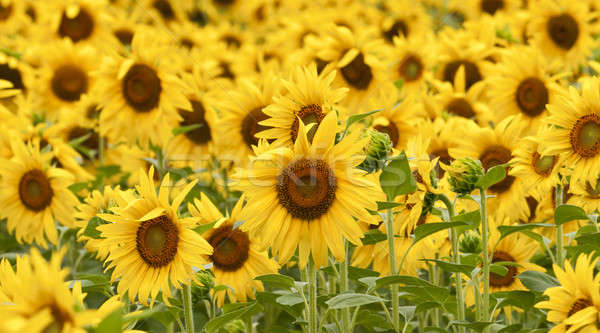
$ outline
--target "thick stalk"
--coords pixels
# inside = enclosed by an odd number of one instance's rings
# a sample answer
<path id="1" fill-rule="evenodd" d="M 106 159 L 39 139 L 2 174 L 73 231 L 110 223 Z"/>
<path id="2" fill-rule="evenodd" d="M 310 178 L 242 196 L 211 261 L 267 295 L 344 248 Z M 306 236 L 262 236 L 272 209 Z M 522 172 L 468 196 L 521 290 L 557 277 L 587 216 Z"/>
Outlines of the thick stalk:
<path id="1" fill-rule="evenodd" d="M 563 236 L 563 225 L 556 225 L 556 260 L 558 265 L 562 268 L 564 268 L 564 259 Z M 556 203 L 555 209 L 562 204 L 563 200 L 563 194 L 562 187 L 560 184 L 555 187 L 555 205 Z"/>
<path id="2" fill-rule="evenodd" d="M 195 333 L 193 315 L 192 299 L 191 286 L 191 280 L 189 283 L 184 285 L 182 294 L 183 294 L 184 315 L 185 323 L 186 333 Z"/>
<path id="3" fill-rule="evenodd" d="M 309 261 L 307 271 L 308 269 L 308 278 L 309 286 L 308 284 L 309 292 L 309 328 L 308 333 L 317 333 L 318 322 L 317 313 L 317 284 L 316 271 L 314 262 L 311 257 Z"/>
<path id="4" fill-rule="evenodd" d="M 244 320 L 246 329 L 246 333 L 253 333 L 253 327 L 252 320 L 252 316 L 249 316 Z"/>
<path id="5" fill-rule="evenodd" d="M 481 201 L 480 205 L 481 211 L 481 229 L 483 260 L 483 266 L 482 270 L 483 278 L 483 291 L 482 308 L 483 306 L 482 317 L 488 319 L 489 317 L 489 281 L 490 261 L 488 247 L 488 240 L 489 242 L 486 204 L 486 193 L 484 188 L 479 188 Z"/>
<path id="6" fill-rule="evenodd" d="M 348 291 L 349 286 L 348 285 L 348 242 L 344 239 L 345 247 L 345 259 L 343 263 L 341 263 L 340 276 L 340 293 L 344 293 L 344 292 Z M 342 320 L 344 332 L 350 333 L 352 332 L 350 314 L 350 309 L 346 308 L 342 310 Z"/>
<path id="7" fill-rule="evenodd" d="M 386 219 L 386 228 L 388 244 L 389 257 L 390 271 L 390 275 L 395 275 L 396 273 L 395 243 L 394 234 L 394 227 L 393 214 L 392 209 L 388 209 Z M 399 331 L 400 327 L 399 309 L 398 290 L 398 285 L 394 283 L 391 287 L 392 311 L 393 326 L 396 331 Z"/>

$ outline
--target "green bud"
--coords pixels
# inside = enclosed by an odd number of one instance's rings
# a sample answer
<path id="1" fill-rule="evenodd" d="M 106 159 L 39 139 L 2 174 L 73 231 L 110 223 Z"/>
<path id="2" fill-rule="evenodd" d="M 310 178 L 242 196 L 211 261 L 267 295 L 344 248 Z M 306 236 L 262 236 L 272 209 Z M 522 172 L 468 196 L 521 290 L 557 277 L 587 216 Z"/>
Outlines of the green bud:
<path id="1" fill-rule="evenodd" d="M 459 247 L 460 251 L 464 253 L 480 253 L 482 250 L 482 245 L 481 240 L 478 234 L 471 232 L 466 232 L 461 239 Z"/>
<path id="2" fill-rule="evenodd" d="M 365 148 L 365 152 L 367 156 L 365 160 L 357 167 L 368 172 L 372 172 L 383 168 L 387 159 L 388 155 L 392 148 L 392 144 L 390 138 L 386 133 L 382 133 L 375 130 L 369 130 L 368 135 L 370 136 L 370 140 Z"/>
<path id="3" fill-rule="evenodd" d="M 214 286 L 214 282 L 212 274 L 207 270 L 202 270 L 197 272 L 197 277 L 201 284 L 206 287 L 211 288 Z"/>
<path id="4" fill-rule="evenodd" d="M 463 195 L 470 194 L 475 189 L 475 185 L 479 179 L 479 178 L 483 176 L 483 169 L 480 161 L 467 157 L 453 161 L 451 165 L 443 168 L 449 173 L 449 182 L 454 192 Z"/>

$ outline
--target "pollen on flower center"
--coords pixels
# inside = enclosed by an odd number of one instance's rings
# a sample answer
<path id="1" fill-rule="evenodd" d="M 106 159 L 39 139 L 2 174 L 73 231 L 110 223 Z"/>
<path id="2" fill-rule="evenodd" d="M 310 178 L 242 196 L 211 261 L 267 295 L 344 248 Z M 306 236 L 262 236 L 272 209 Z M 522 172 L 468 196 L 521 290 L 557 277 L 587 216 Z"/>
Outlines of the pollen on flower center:
<path id="1" fill-rule="evenodd" d="M 545 109 L 545 105 L 548 103 L 549 99 L 548 91 L 543 82 L 539 78 L 531 77 L 522 81 L 517 88 L 516 96 L 516 100 L 519 107 L 524 114 L 530 117 L 535 117 L 541 114 Z"/>
<path id="2" fill-rule="evenodd" d="M 593 305 L 591 301 L 587 299 L 581 298 L 579 298 L 572 304 L 567 315 L 567 317 L 569 317 L 582 310 L 588 307 Z"/>
<path id="3" fill-rule="evenodd" d="M 81 95 L 88 91 L 88 76 L 82 69 L 75 65 L 71 64 L 67 64 L 56 69 L 51 81 L 51 86 L 55 95 L 62 100 L 70 102 L 79 100 Z"/>
<path id="4" fill-rule="evenodd" d="M 369 86 L 373 78 L 372 72 L 370 67 L 364 62 L 364 57 L 362 53 L 359 53 L 350 63 L 343 67 L 340 70 L 343 77 L 347 83 L 356 89 L 361 90 L 366 90 Z"/>
<path id="5" fill-rule="evenodd" d="M 579 34 L 579 29 L 577 21 L 569 14 L 564 14 L 554 16 L 549 19 L 547 23 L 547 31 L 550 37 L 555 44 L 559 47 L 565 50 L 571 49 L 575 44 L 578 38 Z"/>
<path id="6" fill-rule="evenodd" d="M 122 93 L 127 103 L 136 111 L 141 113 L 148 112 L 158 106 L 161 92 L 162 90 L 161 81 L 155 70 L 146 65 L 140 64 L 134 64 L 129 70 L 122 81 Z"/>
<path id="7" fill-rule="evenodd" d="M 255 137 L 255 133 L 256 134 L 269 128 L 269 127 L 261 125 L 258 123 L 269 118 L 267 115 L 262 112 L 262 107 L 257 107 L 250 111 L 244 118 L 242 122 L 241 131 L 242 136 L 244 140 L 248 147 L 258 144 L 258 138 Z"/>
<path id="8" fill-rule="evenodd" d="M 214 249 L 211 259 L 216 268 L 226 271 L 235 271 L 242 267 L 249 257 L 249 251 L 250 241 L 247 234 L 239 229 L 233 229 L 233 225 L 229 224 L 215 229 L 208 241 Z"/>
<path id="9" fill-rule="evenodd" d="M 292 216 L 305 220 L 312 220 L 317 218 L 326 213 L 333 203 L 337 186 L 337 182 L 334 174 L 324 160 L 316 160 L 302 159 L 288 165 L 281 173 L 278 177 L 277 184 L 277 190 L 278 198 L 282 206 L 285 207 Z"/>
<path id="10" fill-rule="evenodd" d="M 78 15 L 72 18 L 67 17 L 67 13 L 63 13 L 63 14 L 59 28 L 59 35 L 62 37 L 69 37 L 73 42 L 77 42 L 81 40 L 87 39 L 92 33 L 94 29 L 94 21 L 92 17 L 84 8 L 80 8 Z"/>
<path id="11" fill-rule="evenodd" d="M 596 156 L 600 151 L 600 116 L 594 113 L 580 117 L 570 131 L 570 142 L 573 150 L 582 157 L 587 158 Z"/>
<path id="12" fill-rule="evenodd" d="M 557 156 L 545 156 L 541 157 L 539 153 L 535 151 L 532 158 L 532 165 L 536 173 L 543 176 L 548 176 L 550 175 L 557 160 Z"/>
<path id="13" fill-rule="evenodd" d="M 514 282 L 517 271 L 517 267 L 513 266 L 505 266 L 509 271 L 503 276 L 490 272 L 489 277 L 489 282 L 491 286 L 498 287 L 509 286 Z M 491 261 L 492 263 L 499 262 L 515 262 L 515 259 L 509 254 L 505 252 L 501 251 L 495 251 L 493 257 Z"/>
<path id="14" fill-rule="evenodd" d="M 308 131 L 307 136 L 310 143 L 312 140 L 320 122 L 324 119 L 325 115 L 323 112 L 321 105 L 311 104 L 312 105 L 303 106 L 296 114 L 297 118 L 294 119 L 292 126 L 291 133 L 292 141 L 295 141 L 297 139 L 299 127 L 299 122 L 298 118 L 302 119 L 302 122 L 306 125 L 315 123 L 315 125 Z"/>
<path id="15" fill-rule="evenodd" d="M 45 209 L 52 202 L 53 192 L 49 180 L 44 172 L 38 169 L 33 169 L 24 174 L 21 178 L 19 184 L 19 195 L 22 203 L 29 209 L 33 211 L 40 211 Z"/>
<path id="16" fill-rule="evenodd" d="M 399 69 L 399 73 L 405 82 L 409 82 L 418 80 L 422 75 L 424 71 L 424 67 L 419 57 L 411 54 L 405 57 L 401 63 Z"/>
<path id="17" fill-rule="evenodd" d="M 138 228 L 136 235 L 136 242 L 137 250 L 143 260 L 150 266 L 157 268 L 167 265 L 174 259 L 178 249 L 179 235 L 179 231 L 176 225 L 165 214 L 164 215 L 148 220 L 142 222 Z"/>

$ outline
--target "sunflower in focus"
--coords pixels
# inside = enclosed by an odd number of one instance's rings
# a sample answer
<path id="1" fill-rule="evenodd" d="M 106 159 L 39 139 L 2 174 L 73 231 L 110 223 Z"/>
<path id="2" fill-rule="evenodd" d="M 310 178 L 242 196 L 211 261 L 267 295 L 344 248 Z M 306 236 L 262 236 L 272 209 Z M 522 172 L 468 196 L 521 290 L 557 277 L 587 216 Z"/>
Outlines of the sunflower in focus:
<path id="1" fill-rule="evenodd" d="M 556 1 L 533 1 L 530 7 L 532 18 L 528 31 L 532 37 L 532 44 L 548 57 L 561 60 L 569 68 L 574 68 L 578 65 L 583 63 L 595 44 L 593 34 L 599 31 L 598 21 L 593 20 L 597 13 L 592 13 L 585 1 L 554 0 Z"/>
<path id="2" fill-rule="evenodd" d="M 597 179 L 595 182 L 589 181 L 582 181 L 576 182 L 571 184 L 570 191 L 573 195 L 569 200 L 569 204 L 577 206 L 583 208 L 586 212 L 593 213 L 600 211 L 600 183 Z"/>
<path id="3" fill-rule="evenodd" d="M 215 296 L 219 307 L 223 305 L 226 294 L 230 302 L 246 302 L 247 298 L 254 299 L 254 289 L 261 291 L 265 290 L 262 283 L 254 278 L 266 274 L 277 274 L 279 265 L 269 257 L 259 240 L 252 237 L 246 232 L 234 227 L 234 222 L 243 220 L 242 207 L 245 198 L 240 198 L 234 207 L 229 217 L 224 217 L 206 195 L 202 192 L 201 200 L 195 199 L 193 206 L 190 202 L 188 207 L 192 216 L 201 218 L 200 224 L 215 223 L 213 227 L 203 235 L 214 249 L 212 254 L 204 259 L 213 263 L 214 280 L 216 285 L 227 285 L 233 289 L 217 291 Z"/>
<path id="4" fill-rule="evenodd" d="M 35 143 L 26 146 L 18 137 L 11 137 L 11 148 L 14 155 L 12 159 L 3 159 L 0 165 L 1 172 L 0 209 L 7 220 L 7 227 L 10 232 L 15 234 L 16 239 L 20 242 L 31 243 L 35 242 L 43 247 L 48 247 L 45 237 L 53 244 L 57 244 L 58 236 L 55 220 L 64 225 L 70 227 L 74 225 L 73 213 L 78 200 L 68 188 L 74 181 L 74 177 L 67 171 L 53 167 L 47 165 L 52 155 L 40 153 L 39 146 Z"/>
<path id="5" fill-rule="evenodd" d="M 337 118 L 335 112 L 330 112 L 323 119 L 313 137 L 312 144 L 308 141 L 306 129 L 302 121 L 299 122 L 298 138 L 292 147 L 283 147 L 270 150 L 256 157 L 252 168 L 248 170 L 238 169 L 232 178 L 239 181 L 238 189 L 244 191 L 248 198 L 248 202 L 244 209 L 247 219 L 241 227 L 243 231 L 249 231 L 252 236 L 259 234 L 267 246 L 271 246 L 274 255 L 281 264 L 286 263 L 298 248 L 299 252 L 299 267 L 304 268 L 311 253 L 317 268 L 326 265 L 328 260 L 328 248 L 338 261 L 345 261 L 344 237 L 354 244 L 360 245 L 363 233 L 353 216 L 367 223 L 377 223 L 375 216 L 369 214 L 367 209 L 377 210 L 376 200 L 385 200 L 374 175 L 355 168 L 365 159 L 360 155 L 369 138 L 358 139 L 360 132 L 354 131 L 335 145 L 334 142 L 337 131 Z"/>
<path id="6" fill-rule="evenodd" d="M 514 164 L 511 169 L 510 174 L 523 180 L 523 184 L 527 192 L 537 198 L 544 196 L 555 186 L 560 182 L 558 174 L 560 169 L 561 164 L 559 155 L 541 155 L 539 151 L 539 139 L 535 137 L 524 137 L 520 142 L 514 152 L 514 156 L 513 160 Z"/>
<path id="7" fill-rule="evenodd" d="M 600 132 L 600 78 L 595 77 L 582 80 L 581 93 L 571 86 L 567 95 L 558 97 L 556 103 L 547 105 L 550 115 L 545 121 L 552 125 L 541 136 L 540 154 L 545 156 L 562 155 L 563 163 L 566 167 L 565 173 L 571 175 L 571 182 L 586 181 L 595 182 L 597 176 L 600 172 Z"/>
<path id="8" fill-rule="evenodd" d="M 86 294 L 82 293 L 80 282 L 75 282 L 71 290 L 68 286 L 71 285 L 66 279 L 69 274 L 68 270 L 60 268 L 66 250 L 65 248 L 53 254 L 48 263 L 36 248 L 32 248 L 30 254 L 17 258 L 16 271 L 7 259 L 3 259 L 0 263 L 0 296 L 0 317 L 4 318 L 3 322 L 11 323 L 13 330 L 17 327 L 24 330 L 14 332 L 36 332 L 85 333 L 86 329 L 97 325 L 105 317 L 122 306 L 122 303 L 112 298 L 107 301 L 97 309 L 85 310 L 84 301 Z"/>
<path id="9" fill-rule="evenodd" d="M 345 95 L 348 89 L 344 88 L 332 89 L 331 85 L 336 75 L 335 71 L 324 74 L 317 74 L 316 65 L 313 64 L 307 67 L 299 67 L 292 71 L 290 79 L 282 82 L 283 88 L 280 94 L 273 97 L 273 102 L 261 111 L 270 118 L 257 123 L 270 128 L 254 134 L 255 138 L 274 139 L 273 145 L 292 146 L 299 135 L 300 121 L 307 125 L 314 124 L 308 135 L 310 142 L 326 115 L 336 110 L 336 105 Z"/>
<path id="10" fill-rule="evenodd" d="M 169 203 L 170 178 L 168 173 L 164 178 L 157 194 L 154 181 L 154 170 L 152 166 L 147 174 L 142 170 L 138 171 L 140 184 L 135 187 L 140 197 L 121 206 L 114 214 L 97 214 L 100 218 L 111 223 L 104 224 L 97 227 L 102 237 L 97 246 L 109 249 L 109 254 L 106 260 L 107 269 L 113 268 L 112 281 L 120 279 L 117 288 L 119 295 L 127 294 L 132 302 L 137 298 L 142 304 L 147 305 L 149 297 L 152 305 L 158 293 L 162 292 L 163 301 L 168 304 L 171 296 L 171 286 L 181 290 L 181 283 L 188 284 L 194 277 L 193 267 L 202 269 L 207 262 L 201 256 L 212 254 L 212 247 L 192 229 L 196 224 L 199 218 L 179 218 L 177 209 L 196 182 L 191 182 Z"/>
<path id="11" fill-rule="evenodd" d="M 100 115 L 100 134 L 107 137 L 111 142 L 116 143 L 124 139 L 132 143 L 139 142 L 145 145 L 149 140 L 157 144 L 164 143 L 171 133 L 171 128 L 176 126 L 177 122 L 181 120 L 177 109 L 191 110 L 191 106 L 185 95 L 187 88 L 181 80 L 172 73 L 165 62 L 156 62 L 156 55 L 169 51 L 151 43 L 151 36 L 147 34 L 137 34 L 133 37 L 131 54 L 127 59 L 116 55 L 104 58 L 99 71 L 94 73 L 98 89 L 97 93 L 105 97 L 100 104 L 102 111 Z"/>
<path id="12" fill-rule="evenodd" d="M 561 285 L 549 288 L 544 291 L 544 295 L 548 296 L 549 300 L 543 301 L 536 304 L 535 307 L 549 310 L 547 314 L 547 320 L 557 324 L 551 329 L 550 333 L 575 332 L 597 332 L 597 326 L 600 321 L 600 274 L 594 275 L 594 268 L 597 262 L 591 255 L 582 254 L 577 258 L 574 269 L 569 259 L 565 261 L 563 270 L 557 265 L 553 266 L 554 272 Z"/>

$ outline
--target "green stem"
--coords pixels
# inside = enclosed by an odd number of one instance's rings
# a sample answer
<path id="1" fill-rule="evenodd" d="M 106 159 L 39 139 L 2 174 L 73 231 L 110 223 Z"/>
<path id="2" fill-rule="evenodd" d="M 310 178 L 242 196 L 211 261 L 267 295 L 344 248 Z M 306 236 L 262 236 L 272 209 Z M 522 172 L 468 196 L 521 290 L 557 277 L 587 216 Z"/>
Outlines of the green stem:
<path id="1" fill-rule="evenodd" d="M 456 286 L 457 306 L 457 310 L 458 320 L 463 321 L 465 320 L 465 307 L 463 295 L 462 276 L 460 272 L 455 273 Z M 458 235 L 455 228 L 451 228 L 450 230 L 451 246 L 452 244 L 453 261 L 456 265 L 461 263 L 460 257 Z M 446 207 L 448 211 L 448 216 L 449 222 L 453 220 L 454 216 L 454 206 L 447 196 L 443 195 L 439 195 L 438 198 L 443 202 Z M 464 332 L 465 328 L 461 326 L 458 329 L 460 333 Z"/>
<path id="2" fill-rule="evenodd" d="M 194 327 L 193 314 L 192 300 L 191 285 L 191 280 L 188 284 L 183 285 L 183 293 L 184 315 L 185 321 L 186 333 L 195 333 Z"/>
<path id="3" fill-rule="evenodd" d="M 247 316 L 244 321 L 245 322 L 246 332 L 247 333 L 253 333 L 253 327 L 252 320 L 252 316 Z"/>
<path id="4" fill-rule="evenodd" d="M 481 225 L 483 264 L 482 274 L 483 274 L 483 293 L 482 308 L 483 306 L 482 316 L 486 321 L 489 316 L 489 279 L 490 261 L 488 247 L 488 240 L 489 242 L 486 204 L 486 193 L 484 188 L 479 188 L 481 201 L 480 205 L 481 211 Z M 484 330 L 485 333 L 488 330 Z"/>
<path id="5" fill-rule="evenodd" d="M 424 321 L 424 316 L 422 312 L 421 312 L 419 313 L 418 314 L 418 332 L 420 333 L 424 333 L 425 322 Z"/>
<path id="6" fill-rule="evenodd" d="M 391 276 L 396 274 L 395 249 L 394 228 L 393 213 L 392 209 L 388 209 L 386 219 L 386 229 L 387 235 L 389 256 L 390 272 Z M 393 284 L 391 287 L 392 311 L 393 326 L 395 331 L 399 331 L 400 327 L 399 309 L 398 288 L 398 284 Z"/>
<path id="7" fill-rule="evenodd" d="M 343 263 L 341 263 L 340 276 L 340 293 L 343 293 L 347 291 L 349 286 L 348 283 L 348 242 L 344 239 L 345 247 L 345 259 Z M 342 310 L 342 320 L 344 332 L 350 333 L 352 332 L 350 314 L 350 308 L 346 308 Z"/>
<path id="8" fill-rule="evenodd" d="M 105 140 L 102 136 L 99 141 L 98 154 L 99 161 L 102 166 L 105 164 L 104 154 L 105 148 Z"/>
<path id="9" fill-rule="evenodd" d="M 308 284 L 309 292 L 309 328 L 308 333 L 317 333 L 318 324 L 317 301 L 317 280 L 316 273 L 315 264 L 311 256 L 308 265 L 308 278 L 309 286 Z"/>
<path id="10" fill-rule="evenodd" d="M 430 280 L 433 285 L 439 285 L 438 276 L 438 267 L 434 265 L 432 267 L 430 264 L 430 276 L 431 276 Z M 435 327 L 440 327 L 440 313 L 439 308 L 434 308 L 433 311 L 432 325 Z"/>
<path id="11" fill-rule="evenodd" d="M 564 259 L 563 236 L 563 225 L 556 225 L 556 260 L 558 265 L 562 268 L 564 268 Z M 555 187 L 555 199 L 556 208 L 562 204 L 563 200 L 563 194 L 562 187 L 560 184 Z"/>

